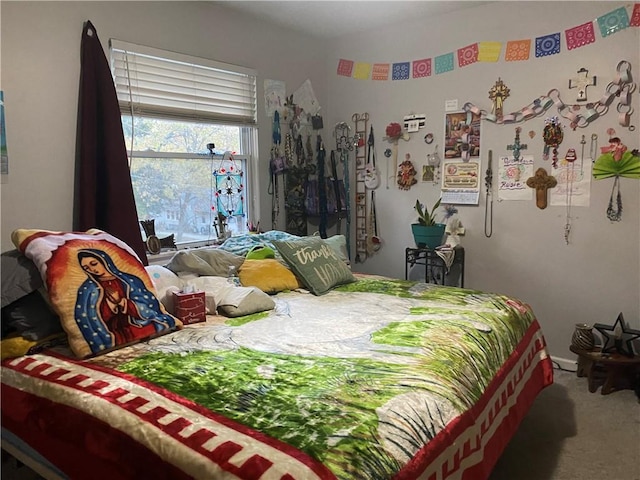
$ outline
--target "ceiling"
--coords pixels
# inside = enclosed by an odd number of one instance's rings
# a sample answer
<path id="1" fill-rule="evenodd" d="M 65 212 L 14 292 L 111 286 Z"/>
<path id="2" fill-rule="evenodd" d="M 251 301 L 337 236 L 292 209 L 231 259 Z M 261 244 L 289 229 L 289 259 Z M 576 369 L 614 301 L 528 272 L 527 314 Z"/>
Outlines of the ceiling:
<path id="1" fill-rule="evenodd" d="M 339 1 L 335 0 L 321 1 L 298 1 L 292 0 L 278 1 L 264 0 L 248 1 L 226 0 L 224 6 L 256 16 L 266 21 L 320 38 L 333 38 L 344 35 L 421 17 L 437 16 L 492 2 L 485 1 L 467 1 L 447 0 L 441 1 L 423 0 L 401 1 L 377 1 L 359 0 Z"/>

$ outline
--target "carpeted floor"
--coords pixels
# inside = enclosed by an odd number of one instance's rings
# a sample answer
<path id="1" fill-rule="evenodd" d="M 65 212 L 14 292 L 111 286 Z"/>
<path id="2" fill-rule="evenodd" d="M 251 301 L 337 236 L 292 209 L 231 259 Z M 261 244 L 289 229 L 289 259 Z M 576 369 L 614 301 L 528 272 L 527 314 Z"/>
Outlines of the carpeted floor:
<path id="1" fill-rule="evenodd" d="M 555 369 L 554 384 L 546 388 L 538 397 L 494 469 L 489 480 L 640 480 L 640 405 L 634 391 L 628 388 L 602 396 L 599 389 L 594 393 L 589 393 L 586 378 L 579 378 L 573 373 Z"/>
<path id="2" fill-rule="evenodd" d="M 555 383 L 542 391 L 496 466 L 489 480 L 640 480 L 640 404 L 633 390 L 620 390 L 604 396 L 598 391 L 592 394 L 588 391 L 586 378 L 577 378 L 575 373 L 555 370 Z M 2 480 L 36 480 L 40 477 L 25 467 L 16 468 L 15 459 L 11 458 L 2 463 Z"/>

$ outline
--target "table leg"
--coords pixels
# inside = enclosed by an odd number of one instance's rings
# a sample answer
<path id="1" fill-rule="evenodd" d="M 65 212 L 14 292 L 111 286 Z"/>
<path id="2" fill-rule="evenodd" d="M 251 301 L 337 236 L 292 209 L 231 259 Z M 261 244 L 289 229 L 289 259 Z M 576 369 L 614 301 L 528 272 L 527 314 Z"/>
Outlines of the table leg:
<path id="1" fill-rule="evenodd" d="M 597 389 L 597 384 L 595 376 L 595 372 L 596 370 L 595 366 L 595 362 L 590 360 L 585 359 L 585 372 L 588 379 L 588 388 L 590 393 L 594 393 Z"/>
<path id="2" fill-rule="evenodd" d="M 581 356 L 579 356 L 577 360 L 577 372 L 576 370 L 577 377 L 583 377 L 587 376 L 587 367 L 588 367 L 587 363 L 591 363 L 588 360 Z"/>

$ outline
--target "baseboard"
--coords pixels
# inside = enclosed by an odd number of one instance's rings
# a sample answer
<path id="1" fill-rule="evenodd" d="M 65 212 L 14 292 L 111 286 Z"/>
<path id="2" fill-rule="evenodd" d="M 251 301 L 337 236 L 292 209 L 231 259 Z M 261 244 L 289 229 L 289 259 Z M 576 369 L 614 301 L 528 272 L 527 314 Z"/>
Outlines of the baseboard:
<path id="1" fill-rule="evenodd" d="M 554 356 L 551 356 L 551 359 L 554 364 L 554 367 L 557 367 L 563 370 L 571 371 L 575 372 L 577 369 L 577 361 Z"/>

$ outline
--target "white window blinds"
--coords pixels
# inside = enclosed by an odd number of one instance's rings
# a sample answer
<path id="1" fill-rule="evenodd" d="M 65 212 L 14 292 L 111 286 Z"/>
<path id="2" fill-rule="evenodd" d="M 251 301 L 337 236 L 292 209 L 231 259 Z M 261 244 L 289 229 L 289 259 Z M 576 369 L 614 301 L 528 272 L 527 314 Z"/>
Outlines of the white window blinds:
<path id="1" fill-rule="evenodd" d="M 143 116 L 243 125 L 256 125 L 256 72 L 250 69 L 111 39 L 110 44 L 111 68 L 118 98 L 122 112 Z"/>

